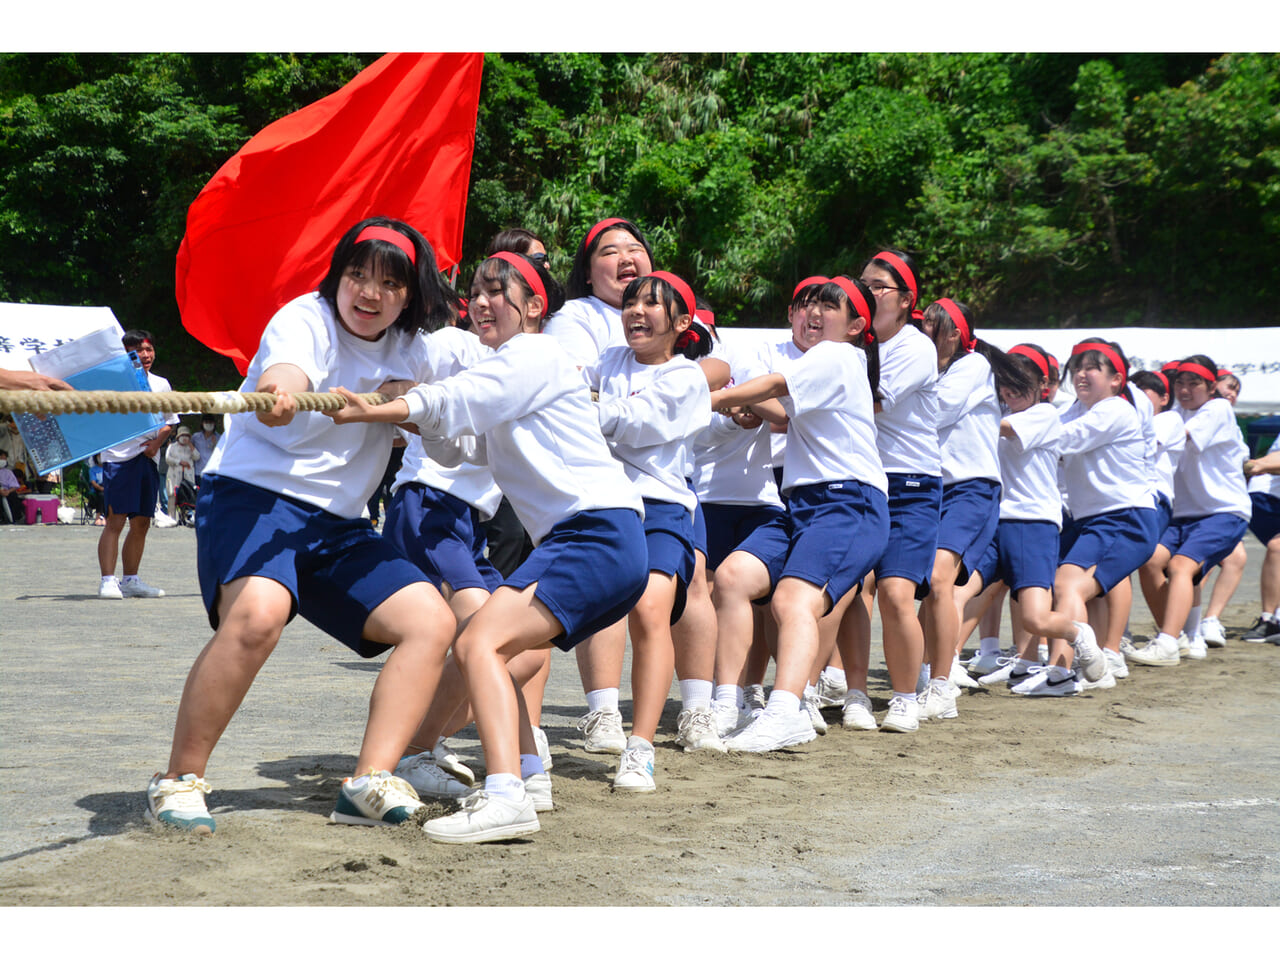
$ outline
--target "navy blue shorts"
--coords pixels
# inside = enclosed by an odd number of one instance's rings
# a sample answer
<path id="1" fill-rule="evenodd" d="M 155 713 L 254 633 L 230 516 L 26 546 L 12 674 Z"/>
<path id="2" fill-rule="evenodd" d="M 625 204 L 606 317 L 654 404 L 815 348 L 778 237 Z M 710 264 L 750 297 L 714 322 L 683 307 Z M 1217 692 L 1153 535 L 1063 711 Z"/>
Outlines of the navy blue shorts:
<path id="1" fill-rule="evenodd" d="M 141 453 L 130 460 L 116 463 L 106 462 L 102 463 L 103 470 L 104 502 L 109 512 L 126 515 L 130 518 L 137 516 L 153 517 L 156 511 L 160 484 L 159 474 L 155 462 Z"/>
<path id="2" fill-rule="evenodd" d="M 1105 594 L 1121 581 L 1126 579 L 1150 558 L 1157 544 L 1155 507 L 1111 511 L 1075 521 L 1075 540 L 1059 565 L 1071 564 L 1086 570 L 1096 566 L 1094 577 Z"/>
<path id="3" fill-rule="evenodd" d="M 931 577 L 936 555 L 943 490 L 941 478 L 936 476 L 908 474 L 887 474 L 890 528 L 883 555 L 875 570 L 877 579 L 900 576 L 917 584 L 916 599 L 922 599 L 929 594 Z"/>
<path id="4" fill-rule="evenodd" d="M 413 481 L 398 488 L 387 508 L 383 536 L 419 568 L 438 589 L 445 582 L 455 591 L 476 587 L 491 592 L 502 583 L 502 577 L 485 556 L 487 541 L 478 512 L 474 507 L 449 493 Z"/>
<path id="5" fill-rule="evenodd" d="M 1170 554 L 1184 556 L 1201 563 L 1200 571 L 1193 577 L 1193 583 L 1198 583 L 1203 576 L 1232 552 L 1248 530 L 1248 522 L 1235 514 L 1212 514 L 1205 516 L 1174 519 L 1160 539 L 1159 544 L 1169 550 Z"/>
<path id="6" fill-rule="evenodd" d="M 211 627 L 218 629 L 217 603 L 220 586 L 246 576 L 258 576 L 274 580 L 288 589 L 294 601 L 289 619 L 298 614 L 363 657 L 374 657 L 391 648 L 363 639 L 365 622 L 379 605 L 406 586 L 427 581 L 419 569 L 372 529 L 368 519 L 344 519 L 307 503 L 235 479 L 205 473 L 197 497 L 196 531 L 198 572 L 202 596 Z"/>
<path id="7" fill-rule="evenodd" d="M 983 477 L 961 481 L 944 487 L 936 550 L 948 550 L 960 556 L 960 566 L 955 585 L 964 585 L 996 532 L 999 516 L 1001 484 Z"/>
<path id="8" fill-rule="evenodd" d="M 807 485 L 792 488 L 788 497 L 789 511 L 757 529 L 737 549 L 751 554 L 766 565 L 773 588 L 784 577 L 793 577 L 824 588 L 829 602 L 828 610 L 848 592 L 860 584 L 881 557 L 889 526 L 888 504 L 884 495 L 875 487 L 853 480 Z"/>
<path id="9" fill-rule="evenodd" d="M 1261 492 L 1251 492 L 1250 496 L 1252 504 L 1252 513 L 1249 528 L 1264 546 L 1280 533 L 1280 498 L 1275 497 Z"/>
<path id="10" fill-rule="evenodd" d="M 708 542 L 707 537 L 707 528 L 704 513 L 701 502 L 697 502 L 693 516 L 693 528 L 694 532 L 693 543 L 695 550 L 702 553 L 705 559 L 707 555 Z"/>
<path id="11" fill-rule="evenodd" d="M 536 582 L 535 595 L 559 622 L 565 631 L 551 641 L 562 650 L 569 651 L 580 642 L 626 616 L 642 596 L 648 584 L 649 565 L 643 523 L 638 512 L 628 509 L 586 510 L 555 525 L 527 559 L 506 581 L 505 585 L 521 591 Z"/>
<path id="12" fill-rule="evenodd" d="M 694 573 L 695 563 L 693 537 L 693 519 L 689 510 L 681 504 L 644 498 L 644 528 L 649 570 L 673 576 L 677 586 L 670 623 L 674 624 L 683 613 L 687 598 L 687 587 Z"/>
<path id="13" fill-rule="evenodd" d="M 758 528 L 785 514 L 781 507 L 770 504 L 756 504 L 750 505 L 706 503 L 703 507 L 707 528 L 707 568 L 713 570 L 750 535 Z"/>
<path id="14" fill-rule="evenodd" d="M 1165 532 L 1168 528 L 1172 519 L 1172 505 L 1168 498 L 1162 493 L 1158 493 L 1156 499 L 1157 523 L 1157 539 L 1162 538 Z"/>
<path id="15" fill-rule="evenodd" d="M 1057 525 L 1048 521 L 1022 520 L 1000 520 L 996 533 L 973 572 L 980 576 L 984 587 L 1000 580 L 1010 587 L 1012 596 L 1016 599 L 1018 591 L 1025 587 L 1053 588 L 1058 561 L 1059 533 Z"/>

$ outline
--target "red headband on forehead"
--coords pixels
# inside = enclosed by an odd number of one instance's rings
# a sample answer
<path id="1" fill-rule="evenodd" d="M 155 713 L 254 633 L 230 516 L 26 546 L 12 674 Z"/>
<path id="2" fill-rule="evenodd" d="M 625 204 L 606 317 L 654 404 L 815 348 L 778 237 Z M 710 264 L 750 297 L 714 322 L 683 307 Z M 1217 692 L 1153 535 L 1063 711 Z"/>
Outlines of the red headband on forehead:
<path id="1" fill-rule="evenodd" d="M 1207 367 L 1197 363 L 1187 362 L 1180 362 L 1177 366 L 1177 373 L 1187 372 L 1191 373 L 1204 379 L 1211 384 L 1216 382 L 1219 377 L 1216 373 Z"/>
<path id="2" fill-rule="evenodd" d="M 624 218 L 606 218 L 595 224 L 588 232 L 584 244 L 584 249 L 589 248 L 594 239 L 604 230 L 614 225 L 628 223 Z"/>
<path id="3" fill-rule="evenodd" d="M 891 265 L 907 285 L 912 295 L 911 307 L 914 307 L 918 298 L 918 290 L 916 278 L 910 267 L 898 256 L 888 251 L 881 251 L 871 259 L 879 260 Z"/>
<path id="4" fill-rule="evenodd" d="M 707 310 L 699 310 L 694 316 L 695 320 L 707 327 L 715 327 L 716 321 L 714 312 Z"/>
<path id="5" fill-rule="evenodd" d="M 416 251 L 410 239 L 398 231 L 384 226 L 370 225 L 360 232 L 355 241 L 356 244 L 370 240 L 380 240 L 392 244 L 401 250 L 409 258 L 410 262 L 416 266 Z"/>
<path id="6" fill-rule="evenodd" d="M 1091 351 L 1097 351 L 1103 354 L 1112 365 L 1114 370 L 1120 373 L 1123 379 L 1128 380 L 1128 367 L 1121 359 L 1118 353 L 1110 346 L 1104 342 L 1092 341 L 1085 341 L 1073 347 L 1072 352 L 1072 357 Z"/>
<path id="7" fill-rule="evenodd" d="M 651 278 L 660 278 L 672 286 L 685 305 L 685 312 L 692 317 L 696 314 L 696 302 L 692 290 L 684 280 L 675 275 L 665 271 L 654 271 L 647 276 Z"/>
<path id="8" fill-rule="evenodd" d="M 1059 363 L 1055 356 L 1050 354 L 1045 354 L 1047 361 L 1054 371 L 1059 371 Z"/>
<path id="9" fill-rule="evenodd" d="M 1160 371 L 1154 371 L 1154 375 L 1158 377 L 1163 384 L 1165 389 L 1164 392 L 1167 397 L 1170 390 L 1170 386 L 1168 378 L 1164 372 Z"/>
<path id="10" fill-rule="evenodd" d="M 801 291 L 805 288 L 812 285 L 825 284 L 831 281 L 829 277 L 818 275 L 814 275 L 801 280 L 796 286 L 793 292 L 792 299 L 794 301 Z"/>
<path id="11" fill-rule="evenodd" d="M 1049 377 L 1049 365 L 1047 357 L 1028 345 L 1020 344 L 1012 348 L 1008 352 L 1012 355 L 1016 355 L 1028 357 L 1034 362 L 1045 378 Z"/>
<path id="12" fill-rule="evenodd" d="M 967 352 L 972 352 L 976 344 L 976 338 L 973 334 L 968 322 L 958 304 L 949 298 L 943 298 L 934 302 L 944 309 L 953 322 L 960 334 L 960 343 Z"/>
<path id="13" fill-rule="evenodd" d="M 545 287 L 536 270 L 530 262 L 520 255 L 504 251 L 492 255 L 489 259 L 499 259 L 512 265 L 518 270 L 535 294 L 542 298 L 542 310 L 540 318 L 546 314 L 548 303 Z"/>
<path id="14" fill-rule="evenodd" d="M 848 277 L 836 276 L 829 281 L 840 287 L 852 304 L 856 313 L 864 320 L 870 323 L 871 310 L 863 294 Z"/>
<path id="15" fill-rule="evenodd" d="M 1226 377 L 1234 377 L 1233 372 L 1226 368 L 1222 368 L 1218 370 L 1218 380 L 1222 379 Z"/>

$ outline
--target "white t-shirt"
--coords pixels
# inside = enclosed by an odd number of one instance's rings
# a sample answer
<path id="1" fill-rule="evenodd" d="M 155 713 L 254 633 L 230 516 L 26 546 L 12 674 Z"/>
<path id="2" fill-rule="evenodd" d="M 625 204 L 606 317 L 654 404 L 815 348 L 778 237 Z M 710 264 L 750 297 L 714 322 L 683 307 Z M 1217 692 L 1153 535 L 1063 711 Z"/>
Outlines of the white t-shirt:
<path id="1" fill-rule="evenodd" d="M 1280 498 L 1280 474 L 1261 474 L 1249 479 L 1247 489 L 1250 494 L 1257 492 L 1274 497 Z M 1280 450 L 1280 436 L 1276 437 L 1268 450 L 1268 454 Z"/>
<path id="2" fill-rule="evenodd" d="M 712 413 L 709 424 L 694 439 L 692 448 L 695 461 L 694 484 L 699 502 L 750 506 L 758 504 L 782 505 L 771 468 L 772 458 L 771 432 L 766 424 L 751 430 L 743 429 L 728 416 Z M 759 352 L 725 351 L 718 356 L 729 363 L 731 372 L 730 385 L 740 384 L 769 371 L 761 365 Z"/>
<path id="3" fill-rule="evenodd" d="M 848 343 L 822 340 L 778 372 L 784 376 L 789 394 L 779 398 L 790 420 L 783 472 L 784 493 L 797 486 L 853 479 L 874 486 L 887 496 L 887 480 L 876 449 L 876 429 L 865 355 L 860 348 Z"/>
<path id="4" fill-rule="evenodd" d="M 412 420 L 426 438 L 479 438 L 477 443 L 463 444 L 473 462 L 485 462 L 535 544 L 540 542 L 554 525 L 585 510 L 626 508 L 643 515 L 643 501 L 601 434 L 597 408 L 576 365 L 555 340 L 542 334 L 519 334 L 465 370 L 438 383 L 417 386 L 405 395 Z"/>
<path id="5" fill-rule="evenodd" d="M 1028 520 L 1052 522 L 1061 529 L 1062 503 L 1057 481 L 1059 452 L 1058 443 L 1063 429 L 1057 410 L 1049 403 L 1036 403 L 1025 410 L 1003 417 L 1015 434 L 1014 438 L 1000 437 L 998 447 L 1002 484 L 1000 520 Z"/>
<path id="6" fill-rule="evenodd" d="M 1123 396 L 1114 396 L 1099 401 L 1090 408 L 1078 401 L 1062 415 L 1063 431 L 1060 440 L 1064 484 L 1072 516 L 1077 520 L 1116 510 L 1135 508 L 1155 508 L 1154 492 L 1145 456 L 1146 442 L 1140 413 Z"/>
<path id="7" fill-rule="evenodd" d="M 1174 477 L 1184 452 L 1186 443 L 1186 429 L 1181 415 L 1176 410 L 1168 410 L 1153 417 L 1152 424 L 1156 438 L 1156 455 L 1155 459 L 1156 489 L 1166 497 L 1172 505 L 1174 498 Z"/>
<path id="8" fill-rule="evenodd" d="M 932 340 L 908 323 L 891 338 L 879 343 L 881 411 L 876 414 L 877 445 L 885 473 L 942 476 L 942 460 L 938 437 L 937 352 Z"/>
<path id="9" fill-rule="evenodd" d="M 1212 398 L 1194 412 L 1179 408 L 1187 436 L 1187 445 L 1174 477 L 1173 518 L 1180 519 L 1223 513 L 1232 514 L 1248 520 L 1252 509 L 1242 468 L 1248 453 L 1230 403 L 1222 398 Z"/>
<path id="10" fill-rule="evenodd" d="M 988 479 L 1000 483 L 1001 477 L 997 444 L 999 440 L 1000 408 L 995 389 L 994 376 L 987 358 L 975 352 L 969 352 L 954 361 L 938 379 L 936 386 L 938 409 L 937 432 L 941 456 L 942 477 L 944 486 L 971 479 Z"/>
<path id="11" fill-rule="evenodd" d="M 134 438 L 118 446 L 101 451 L 100 458 L 101 463 L 116 463 L 128 461 L 142 453 L 146 444 L 156 437 L 163 427 L 142 436 Z M 172 387 L 167 379 L 147 371 L 147 377 L 151 392 L 171 391 Z M 165 417 L 165 425 L 170 426 L 178 424 L 181 419 L 175 414 L 170 414 Z M 159 453 L 152 459 L 159 465 Z"/>
<path id="12" fill-rule="evenodd" d="M 229 477 L 307 502 L 343 518 L 358 518 L 383 475 L 396 429 L 390 424 L 337 424 L 322 412 L 299 412 L 288 426 L 270 427 L 262 424 L 252 412 L 230 415 L 225 433 L 203 473 Z M 315 292 L 286 303 L 268 323 L 240 391 L 253 392 L 263 373 L 274 364 L 294 364 L 308 376 L 310 392 L 324 392 L 339 385 L 357 393 L 376 391 L 387 379 L 422 380 L 426 370 L 426 338 L 389 328 L 379 340 L 371 342 L 353 336 L 338 323 L 328 303 Z"/>
<path id="13" fill-rule="evenodd" d="M 711 414 L 710 397 L 706 376 L 698 364 L 680 355 L 662 364 L 642 364 L 628 346 L 608 348 L 596 363 L 582 367 L 583 380 L 599 395 L 598 407 L 600 428 L 611 449 L 642 497 L 681 504 L 692 513 L 697 505 L 696 496 L 687 484 L 686 470 L 691 439 L 709 423 Z"/>
<path id="14" fill-rule="evenodd" d="M 595 363 L 606 349 L 615 346 L 625 346 L 626 342 L 621 322 L 621 310 L 611 306 L 595 296 L 588 296 L 566 302 L 559 311 L 547 320 L 543 332 L 557 341 L 577 366 L 581 367 Z"/>
<path id="15" fill-rule="evenodd" d="M 429 457 L 421 438 L 414 434 L 408 434 L 403 461 L 392 485 L 392 494 L 405 483 L 416 482 L 450 494 L 476 508 L 482 519 L 489 520 L 496 512 L 503 495 L 486 465 L 464 462 L 452 467 L 443 467 Z M 427 345 L 426 382 L 437 382 L 457 373 L 494 352 L 481 343 L 476 335 L 455 327 L 445 327 L 426 337 Z"/>

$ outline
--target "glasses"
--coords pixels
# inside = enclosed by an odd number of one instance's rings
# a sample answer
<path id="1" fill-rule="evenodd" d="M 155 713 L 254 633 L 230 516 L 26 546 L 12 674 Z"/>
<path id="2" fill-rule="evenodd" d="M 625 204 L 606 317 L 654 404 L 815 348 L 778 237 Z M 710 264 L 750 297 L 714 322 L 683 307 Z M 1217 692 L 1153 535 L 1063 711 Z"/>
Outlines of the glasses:
<path id="1" fill-rule="evenodd" d="M 527 254 L 526 256 L 530 261 L 545 268 L 549 268 L 550 260 L 549 255 L 545 253 Z"/>
<path id="2" fill-rule="evenodd" d="M 905 292 L 904 288 L 890 285 L 877 281 L 873 281 L 866 284 L 866 285 L 873 295 L 878 297 L 889 291 L 894 291 Z"/>

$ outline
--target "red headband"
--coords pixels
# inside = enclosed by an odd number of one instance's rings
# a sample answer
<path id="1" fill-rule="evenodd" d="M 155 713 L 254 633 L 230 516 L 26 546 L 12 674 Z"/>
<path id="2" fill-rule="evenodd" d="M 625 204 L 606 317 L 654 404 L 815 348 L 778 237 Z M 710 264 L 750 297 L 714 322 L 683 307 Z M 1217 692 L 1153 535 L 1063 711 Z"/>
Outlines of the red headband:
<path id="1" fill-rule="evenodd" d="M 392 244 L 402 251 L 409 258 L 410 262 L 416 266 L 416 252 L 413 244 L 408 237 L 396 230 L 383 226 L 371 225 L 362 230 L 355 240 L 356 244 L 370 240 L 380 240 Z"/>
<path id="2" fill-rule="evenodd" d="M 958 304 L 949 298 L 942 298 L 934 303 L 944 309 L 955 325 L 960 334 L 960 341 L 963 348 L 968 352 L 972 352 L 976 344 L 976 338 L 973 334 L 969 324 Z"/>
<path id="3" fill-rule="evenodd" d="M 1218 372 L 1218 379 L 1222 379 L 1226 377 L 1234 377 L 1233 372 L 1225 368 L 1221 368 Z"/>
<path id="4" fill-rule="evenodd" d="M 498 259 L 508 263 L 515 267 L 536 295 L 542 298 L 542 311 L 538 319 L 546 315 L 548 302 L 544 284 L 532 264 L 521 255 L 504 251 L 493 254 L 489 259 Z"/>
<path id="5" fill-rule="evenodd" d="M 1059 363 L 1054 355 L 1046 354 L 1046 358 L 1049 364 L 1053 368 L 1054 372 L 1059 370 Z"/>
<path id="6" fill-rule="evenodd" d="M 647 276 L 651 278 L 660 278 L 671 286 L 684 303 L 686 308 L 685 312 L 692 317 L 696 314 L 696 302 L 692 290 L 686 282 L 677 276 L 665 271 L 654 271 Z"/>
<path id="7" fill-rule="evenodd" d="M 854 283 L 846 276 L 836 276 L 829 281 L 840 287 L 852 304 L 857 314 L 869 324 L 870 322 L 871 309 L 866 299 Z"/>
<path id="8" fill-rule="evenodd" d="M 616 217 L 603 219 L 597 223 L 588 231 L 584 244 L 584 249 L 589 248 L 593 240 L 603 231 L 609 227 L 614 225 L 628 223 L 625 219 Z"/>
<path id="9" fill-rule="evenodd" d="M 871 259 L 879 260 L 891 265 L 907 285 L 912 295 L 911 305 L 913 309 L 918 299 L 918 291 L 916 279 L 910 267 L 898 256 L 888 251 L 881 251 Z"/>
<path id="10" fill-rule="evenodd" d="M 1162 365 L 1160 369 L 1161 371 L 1166 373 L 1171 372 L 1176 372 L 1180 364 L 1179 361 L 1169 361 Z"/>
<path id="11" fill-rule="evenodd" d="M 1212 370 L 1198 363 L 1186 362 L 1180 362 L 1177 366 L 1177 373 L 1188 372 L 1200 377 L 1212 384 L 1216 382 L 1219 376 Z"/>
<path id="12" fill-rule="evenodd" d="M 1168 378 L 1164 372 L 1160 371 L 1154 371 L 1154 375 L 1160 379 L 1164 386 L 1165 390 L 1165 394 L 1167 397 L 1170 391 L 1170 386 Z"/>
<path id="13" fill-rule="evenodd" d="M 1127 381 L 1128 377 L 1128 369 L 1126 364 L 1121 360 L 1119 355 L 1114 349 L 1104 342 L 1092 341 L 1085 341 L 1074 346 L 1072 350 L 1072 357 L 1091 351 L 1097 351 L 1103 354 L 1110 362 L 1115 370 L 1120 373 L 1123 379 Z"/>
<path id="14" fill-rule="evenodd" d="M 714 312 L 707 310 L 699 310 L 694 316 L 695 320 L 709 327 L 715 327 L 716 321 Z"/>
<path id="15" fill-rule="evenodd" d="M 806 278 L 800 281 L 796 286 L 793 292 L 792 299 L 794 301 L 801 291 L 805 288 L 812 285 L 823 284 L 830 282 L 830 278 L 819 275 L 814 275 Z"/>
<path id="16" fill-rule="evenodd" d="M 1028 345 L 1020 344 L 1007 351 L 1012 355 L 1018 355 L 1030 358 L 1041 372 L 1044 377 L 1048 378 L 1049 374 L 1049 365 L 1047 357 Z"/>

